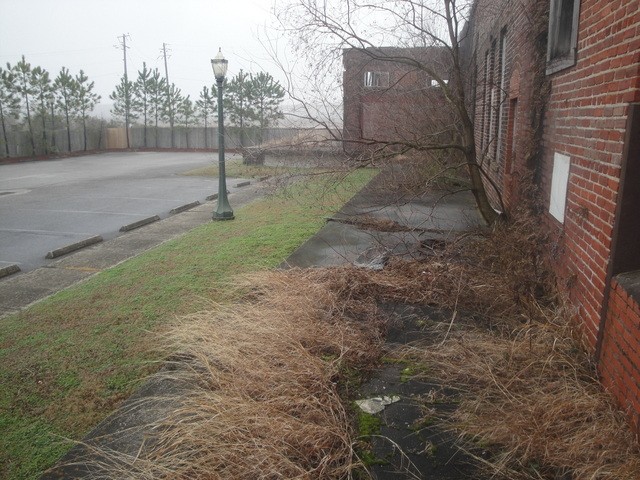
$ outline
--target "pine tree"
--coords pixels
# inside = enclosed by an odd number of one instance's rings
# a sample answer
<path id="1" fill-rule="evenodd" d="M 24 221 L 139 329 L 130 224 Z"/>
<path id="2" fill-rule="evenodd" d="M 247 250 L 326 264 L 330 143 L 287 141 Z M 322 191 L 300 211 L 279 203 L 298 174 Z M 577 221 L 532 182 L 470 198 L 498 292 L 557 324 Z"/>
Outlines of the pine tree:
<path id="1" fill-rule="evenodd" d="M 162 108 L 166 94 L 166 81 L 164 77 L 163 78 L 157 68 L 152 71 L 149 88 L 149 116 L 154 120 L 155 138 L 155 146 L 158 147 L 158 125 L 162 115 Z"/>
<path id="2" fill-rule="evenodd" d="M 208 141 L 207 130 L 209 117 L 213 115 L 216 107 L 212 90 L 211 90 L 205 85 L 200 93 L 199 99 L 195 103 L 196 113 L 203 121 L 205 132 L 205 148 L 208 148 Z M 215 87 L 213 87 L 214 91 Z"/>
<path id="3" fill-rule="evenodd" d="M 66 67 L 62 67 L 60 72 L 54 81 L 54 91 L 57 106 L 64 114 L 65 118 L 68 146 L 68 151 L 71 151 L 70 122 L 75 108 L 73 104 L 74 98 L 74 92 L 76 88 L 76 82 Z"/>
<path id="4" fill-rule="evenodd" d="M 189 148 L 189 125 L 193 120 L 195 113 L 195 109 L 192 101 L 189 95 L 187 97 L 182 99 L 178 105 L 177 112 L 177 119 L 180 124 L 184 125 L 185 131 L 187 148 Z"/>
<path id="5" fill-rule="evenodd" d="M 15 78 L 15 74 L 10 70 L 5 70 L 0 67 L 0 123 L 1 123 L 6 156 L 9 157 L 10 153 L 7 132 L 7 119 L 19 119 L 20 109 L 20 101 L 14 86 Z"/>
<path id="6" fill-rule="evenodd" d="M 37 92 L 34 88 L 31 81 L 31 75 L 32 69 L 30 64 L 26 60 L 23 54 L 22 59 L 11 69 L 15 74 L 16 83 L 15 84 L 16 91 L 21 97 L 24 104 L 26 122 L 27 122 L 32 153 L 35 157 L 36 152 L 34 134 L 32 125 L 31 106 L 33 96 L 35 96 Z M 8 63 L 6 67 L 11 68 Z"/>
<path id="7" fill-rule="evenodd" d="M 109 97 L 114 103 L 111 112 L 115 117 L 121 118 L 124 120 L 127 140 L 127 148 L 130 148 L 129 129 L 130 123 L 136 119 L 133 96 L 133 82 L 130 81 L 123 75 L 119 84 Z"/>
<path id="8" fill-rule="evenodd" d="M 175 120 L 175 116 L 179 106 L 183 99 L 181 90 L 172 83 L 169 88 L 166 89 L 164 101 L 161 108 L 161 117 L 164 121 L 168 121 L 170 126 L 171 132 L 172 148 L 175 147 L 174 126 Z"/>
<path id="9" fill-rule="evenodd" d="M 251 100 L 260 131 L 260 143 L 262 143 L 263 137 L 263 130 L 268 127 L 277 123 L 278 119 L 285 118 L 280 106 L 285 96 L 285 90 L 269 73 L 261 72 L 255 75 L 251 75 Z"/>
<path id="10" fill-rule="evenodd" d="M 42 144 L 45 154 L 49 154 L 50 150 L 47 135 L 46 119 L 49 113 L 49 100 L 53 95 L 52 83 L 48 72 L 39 66 L 33 69 L 31 73 L 31 82 L 36 93 L 35 95 L 34 110 L 40 117 L 42 128 Z"/>
<path id="11" fill-rule="evenodd" d="M 230 124 L 239 128 L 240 138 L 240 147 L 244 147 L 245 143 L 245 130 L 252 125 L 256 118 L 256 114 L 252 102 L 252 97 L 250 76 L 241 71 L 225 86 L 225 96 L 223 102 L 225 111 L 228 116 Z"/>
<path id="12" fill-rule="evenodd" d="M 152 81 L 152 72 L 147 67 L 145 62 L 143 62 L 143 69 L 138 72 L 138 77 L 133 86 L 134 107 L 135 113 L 143 120 L 143 128 L 144 146 L 148 147 L 147 134 L 147 129 L 149 121 L 149 116 L 151 96 Z"/>
<path id="13" fill-rule="evenodd" d="M 76 108 L 76 113 L 82 122 L 83 132 L 83 147 L 86 152 L 87 149 L 87 133 L 86 122 L 90 112 L 93 110 L 101 98 L 100 96 L 93 92 L 94 86 L 94 82 L 88 82 L 88 78 L 81 69 L 79 73 L 75 78 L 75 86 L 74 93 L 75 99 L 74 104 Z"/>

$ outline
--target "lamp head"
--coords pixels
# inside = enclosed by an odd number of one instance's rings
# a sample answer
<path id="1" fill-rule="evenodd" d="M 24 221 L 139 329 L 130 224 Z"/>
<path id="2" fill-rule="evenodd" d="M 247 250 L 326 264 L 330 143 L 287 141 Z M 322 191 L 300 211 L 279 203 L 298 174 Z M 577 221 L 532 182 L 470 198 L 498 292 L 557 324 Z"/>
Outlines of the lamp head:
<path id="1" fill-rule="evenodd" d="M 216 57 L 210 61 L 213 69 L 214 75 L 217 81 L 221 81 L 225 78 L 227 70 L 228 65 L 228 61 L 224 58 L 220 48 L 218 53 Z"/>

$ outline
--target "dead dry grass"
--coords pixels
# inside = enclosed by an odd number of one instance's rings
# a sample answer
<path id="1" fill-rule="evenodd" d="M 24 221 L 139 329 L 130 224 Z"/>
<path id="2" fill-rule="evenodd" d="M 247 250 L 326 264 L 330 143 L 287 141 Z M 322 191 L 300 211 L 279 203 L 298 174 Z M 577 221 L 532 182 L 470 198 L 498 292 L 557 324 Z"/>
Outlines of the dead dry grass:
<path id="1" fill-rule="evenodd" d="M 497 227 L 492 231 L 462 236 L 419 261 L 392 260 L 382 272 L 347 267 L 269 272 L 246 278 L 236 286 L 243 294 L 243 301 L 231 306 L 212 305 L 210 310 L 183 319 L 170 336 L 170 350 L 180 362 L 168 375 L 181 381 L 180 393 L 172 400 L 178 407 L 163 423 L 153 426 L 159 437 L 124 468 L 119 478 L 275 479 L 280 478 L 321 479 L 351 478 L 360 465 L 353 449 L 356 434 L 344 402 L 345 372 L 369 369 L 380 357 L 384 324 L 378 307 L 381 303 L 433 305 L 455 312 L 449 325 L 435 325 L 429 345 L 412 344 L 393 353 L 429 368 L 418 369 L 430 378 L 460 390 L 460 405 L 452 417 L 441 420 L 460 433 L 460 446 L 472 452 L 486 448 L 492 452 L 491 458 L 479 458 L 496 478 L 523 479 L 640 479 L 640 455 L 623 417 L 597 383 L 594 369 L 571 328 L 572 313 L 554 293 L 553 280 L 541 262 L 545 242 L 532 219 L 524 215 L 521 220 Z"/>
<path id="2" fill-rule="evenodd" d="M 498 477 L 512 479 L 636 479 L 640 473 L 640 459 L 638 449 L 621 413 L 613 405 L 609 396 L 603 392 L 593 376 L 592 366 L 561 325 L 548 326 L 536 325 L 512 332 L 510 337 L 499 336 L 477 329 L 461 329 L 451 334 L 443 344 L 426 347 L 416 345 L 404 349 L 401 356 L 428 365 L 431 379 L 435 376 L 445 385 L 457 385 L 461 390 L 461 404 L 453 416 L 443 421 L 460 433 L 461 447 L 473 452 L 486 447 L 493 453 L 485 463 Z"/>
<path id="3" fill-rule="evenodd" d="M 341 288 L 329 283 L 333 277 L 324 272 L 292 270 L 270 272 L 254 275 L 235 286 L 245 293 L 243 302 L 232 306 L 212 305 L 210 310 L 184 318 L 166 338 L 171 339 L 169 351 L 174 352 L 174 368 L 164 373 L 181 385 L 171 402 L 177 407 L 166 419 L 150 429 L 159 433 L 152 446 L 134 459 L 116 458 L 106 470 L 113 476 L 114 465 L 119 464 L 117 478 L 262 479 L 290 478 L 309 479 L 349 478 L 358 464 L 352 448 L 354 440 L 349 418 L 339 391 L 340 379 L 347 369 L 367 369 L 380 354 L 381 328 L 374 305 L 367 306 L 367 322 L 354 319 L 345 308 Z"/>

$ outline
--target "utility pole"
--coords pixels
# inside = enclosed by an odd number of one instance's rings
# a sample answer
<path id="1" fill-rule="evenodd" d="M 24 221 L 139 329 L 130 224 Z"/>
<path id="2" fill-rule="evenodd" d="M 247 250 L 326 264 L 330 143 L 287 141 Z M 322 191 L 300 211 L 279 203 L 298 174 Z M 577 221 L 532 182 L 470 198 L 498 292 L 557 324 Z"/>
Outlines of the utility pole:
<path id="1" fill-rule="evenodd" d="M 127 144 L 127 148 L 130 148 L 129 127 L 130 106 L 131 102 L 131 93 L 129 87 L 128 75 L 127 70 L 127 47 L 126 43 L 127 39 L 131 37 L 127 34 L 123 34 L 122 36 L 117 37 L 121 45 L 115 47 L 117 48 L 122 48 L 123 52 L 124 68 L 124 81 L 125 103 L 125 128 Z"/>
<path id="2" fill-rule="evenodd" d="M 168 75 L 167 52 L 167 44 L 163 42 L 162 53 L 164 59 L 165 73 L 167 93 L 167 105 L 169 113 L 169 119 L 171 134 L 171 145 L 173 149 L 175 147 L 174 136 L 174 121 L 173 102 L 171 98 L 171 89 Z"/>

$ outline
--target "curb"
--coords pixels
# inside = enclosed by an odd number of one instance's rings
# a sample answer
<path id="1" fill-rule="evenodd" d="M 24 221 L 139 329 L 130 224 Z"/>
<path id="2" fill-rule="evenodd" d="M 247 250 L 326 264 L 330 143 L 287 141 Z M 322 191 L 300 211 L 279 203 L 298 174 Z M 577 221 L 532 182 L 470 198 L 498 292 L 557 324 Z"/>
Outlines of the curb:
<path id="1" fill-rule="evenodd" d="M 146 225 L 160 220 L 160 217 L 158 215 L 154 215 L 154 216 L 143 219 L 121 227 L 119 230 L 121 232 L 126 232 Z"/>
<path id="2" fill-rule="evenodd" d="M 235 185 L 236 188 L 248 186 L 252 183 L 249 181 L 243 181 L 245 182 L 240 182 Z"/>
<path id="3" fill-rule="evenodd" d="M 50 259 L 56 258 L 58 257 L 77 250 L 103 241 L 102 236 L 98 235 L 86 239 L 51 251 L 46 254 L 45 258 Z"/>
<path id="4" fill-rule="evenodd" d="M 200 203 L 199 201 L 195 201 L 188 204 L 183 205 L 170 210 L 170 214 L 175 214 L 183 212 L 191 209 L 201 204 Z"/>
<path id="5" fill-rule="evenodd" d="M 2 278 L 21 271 L 20 267 L 16 264 L 12 264 L 2 268 L 0 268 L 0 278 Z"/>
<path id="6" fill-rule="evenodd" d="M 208 201 L 210 201 L 218 199 L 219 194 L 217 193 L 213 193 L 215 194 L 210 195 L 205 198 Z M 227 192 L 228 195 L 230 193 L 228 189 Z"/>

